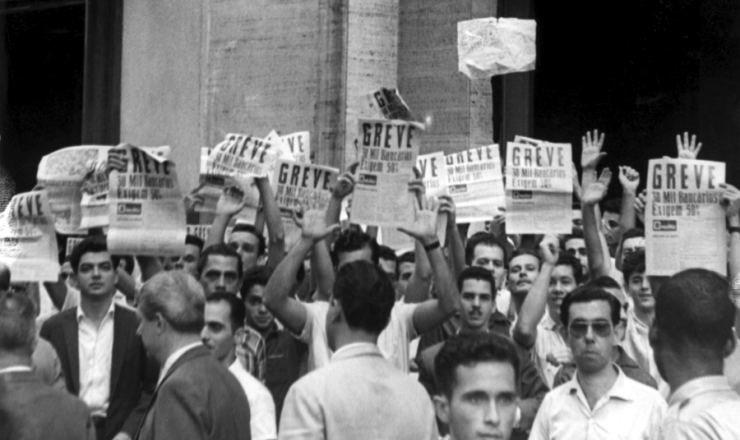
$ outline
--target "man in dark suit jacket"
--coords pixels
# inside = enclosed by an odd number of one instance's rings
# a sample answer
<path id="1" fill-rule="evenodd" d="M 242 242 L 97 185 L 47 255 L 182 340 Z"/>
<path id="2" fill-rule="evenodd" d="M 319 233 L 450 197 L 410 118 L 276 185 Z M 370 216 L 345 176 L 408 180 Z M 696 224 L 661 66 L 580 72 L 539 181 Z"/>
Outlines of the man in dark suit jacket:
<path id="1" fill-rule="evenodd" d="M 86 401 L 91 408 L 99 440 L 116 440 L 133 438 L 149 403 L 156 382 L 157 366 L 148 360 L 141 339 L 136 335 L 137 319 L 134 311 L 113 303 L 115 287 L 117 261 L 108 253 L 104 236 L 94 236 L 84 240 L 74 249 L 71 260 L 75 280 L 80 290 L 80 305 L 76 308 L 66 310 L 48 319 L 41 328 L 40 336 L 53 345 L 60 359 L 68 391 Z M 110 364 L 100 364 L 101 360 L 97 355 L 85 354 L 90 364 L 82 373 L 80 362 L 80 350 L 84 354 L 91 351 L 92 346 L 79 340 L 84 331 L 90 332 L 89 328 L 97 328 L 96 340 L 108 340 L 112 333 L 112 340 L 108 344 L 95 342 L 94 350 L 110 350 Z M 100 381 L 91 384 L 95 379 L 95 371 L 109 374 L 107 407 L 100 404 L 102 397 L 94 402 L 89 396 L 100 395 Z M 98 386 L 98 390 L 92 390 L 93 386 Z M 81 383 L 86 377 L 88 383 Z M 108 339 L 104 334 L 108 330 Z"/>
<path id="2" fill-rule="evenodd" d="M 200 333 L 204 325 L 205 300 L 202 288 L 191 275 L 179 271 L 158 273 L 142 287 L 138 306 L 139 324 L 138 331 L 148 352 L 163 366 L 157 389 L 136 438 L 140 440 L 177 440 L 186 439 L 233 440 L 251 440 L 249 404 L 238 380 L 200 343 Z"/>
<path id="3" fill-rule="evenodd" d="M 64 392 L 43 384 L 32 370 L 31 356 L 36 335 L 35 326 L 35 307 L 31 299 L 23 294 L 0 292 L 0 438 L 7 439 L 40 440 L 45 439 L 66 440 L 95 440 L 95 432 L 87 406 L 80 400 Z"/>

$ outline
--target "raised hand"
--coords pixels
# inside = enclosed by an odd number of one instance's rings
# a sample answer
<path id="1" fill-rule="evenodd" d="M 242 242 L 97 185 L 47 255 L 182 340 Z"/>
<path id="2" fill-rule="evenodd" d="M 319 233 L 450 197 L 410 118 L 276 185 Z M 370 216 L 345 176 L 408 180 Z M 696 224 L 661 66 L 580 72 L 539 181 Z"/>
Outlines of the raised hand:
<path id="1" fill-rule="evenodd" d="M 580 182 L 579 177 L 575 163 L 572 163 L 572 171 L 573 189 L 573 193 L 579 201 L 581 197 L 582 190 Z"/>
<path id="2" fill-rule="evenodd" d="M 499 212 L 494 215 L 489 228 L 491 234 L 496 237 L 501 237 L 506 235 L 505 231 L 506 209 L 500 206 L 498 209 Z"/>
<path id="3" fill-rule="evenodd" d="M 353 174 L 359 164 L 360 163 L 355 163 L 350 166 L 348 171 L 344 173 L 338 178 L 335 186 L 332 191 L 332 197 L 340 201 L 352 193 L 355 184 L 355 180 Z"/>
<path id="4" fill-rule="evenodd" d="M 448 228 L 456 225 L 456 206 L 451 196 L 449 195 L 443 195 L 439 197 L 439 213 L 443 213 L 447 214 L 448 218 L 448 223 L 447 221 Z"/>
<path id="5" fill-rule="evenodd" d="M 604 134 L 599 135 L 598 130 L 594 130 L 593 133 L 587 132 L 586 136 L 582 136 L 582 146 L 581 165 L 584 170 L 588 169 L 595 170 L 600 160 L 607 154 L 601 152 L 604 141 Z"/>
<path id="6" fill-rule="evenodd" d="M 317 242 L 324 239 L 341 228 L 341 224 L 326 225 L 325 212 L 322 210 L 308 210 L 304 212 L 301 205 L 297 210 L 293 211 L 293 221 L 302 229 L 302 237 Z"/>
<path id="7" fill-rule="evenodd" d="M 726 213 L 727 217 L 734 217 L 740 215 L 740 190 L 733 186 L 729 184 L 725 183 L 720 183 L 719 185 L 724 191 L 722 195 L 722 205 L 726 207 Z"/>
<path id="8" fill-rule="evenodd" d="M 557 238 L 551 235 L 545 235 L 539 245 L 540 249 L 540 253 L 542 257 L 543 263 L 547 263 L 551 265 L 556 265 L 559 257 L 559 243 Z"/>
<path id="9" fill-rule="evenodd" d="M 647 204 L 647 191 L 645 188 L 636 198 L 634 204 L 634 208 L 637 216 L 640 221 L 644 224 L 644 218 L 645 208 Z"/>
<path id="10" fill-rule="evenodd" d="M 437 236 L 436 232 L 437 226 L 437 218 L 439 207 L 439 202 L 433 199 L 421 198 L 420 205 L 415 212 L 415 220 L 406 227 L 401 227 L 397 229 L 415 239 L 419 240 L 426 245 L 432 243 L 437 240 Z"/>
<path id="11" fill-rule="evenodd" d="M 201 184 L 183 197 L 183 201 L 185 206 L 186 213 L 194 212 L 198 205 L 203 206 L 205 202 L 205 196 L 199 192 L 201 191 L 205 184 Z"/>
<path id="12" fill-rule="evenodd" d="M 419 172 L 414 167 L 414 172 L 416 176 L 414 179 L 409 180 L 408 185 L 408 189 L 416 198 L 418 203 L 421 204 L 421 200 L 426 197 L 426 188 L 421 177 Z"/>
<path id="13" fill-rule="evenodd" d="M 632 168 L 627 166 L 619 166 L 619 180 L 622 186 L 624 191 L 629 192 L 635 194 L 640 182 L 640 176 L 638 172 Z"/>
<path id="14" fill-rule="evenodd" d="M 685 131 L 683 139 L 683 143 L 680 133 L 676 136 L 678 155 L 678 159 L 686 159 L 695 160 L 698 156 L 699 152 L 702 147 L 702 143 L 700 142 L 696 145 L 696 135 L 692 135 L 689 142 L 689 133 Z"/>
<path id="15" fill-rule="evenodd" d="M 244 208 L 246 204 L 246 194 L 241 187 L 234 186 L 229 186 L 224 189 L 217 203 L 216 210 L 216 215 L 225 216 L 232 216 L 236 214 Z"/>
<path id="16" fill-rule="evenodd" d="M 584 189 L 582 197 L 582 203 L 587 204 L 594 205 L 600 202 L 606 196 L 610 182 L 611 182 L 612 174 L 608 168 L 605 168 L 601 173 L 597 181 L 590 184 Z"/>

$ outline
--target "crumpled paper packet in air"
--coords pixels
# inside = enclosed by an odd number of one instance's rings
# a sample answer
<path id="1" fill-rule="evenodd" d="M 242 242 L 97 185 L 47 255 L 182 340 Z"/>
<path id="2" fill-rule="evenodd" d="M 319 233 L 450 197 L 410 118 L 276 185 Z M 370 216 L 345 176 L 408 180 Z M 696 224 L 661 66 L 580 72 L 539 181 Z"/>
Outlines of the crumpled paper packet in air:
<path id="1" fill-rule="evenodd" d="M 482 79 L 509 73 L 530 71 L 535 69 L 536 53 L 536 20 L 526 20 L 510 18 L 484 18 L 458 22 L 458 50 L 459 70 L 471 79 Z"/>

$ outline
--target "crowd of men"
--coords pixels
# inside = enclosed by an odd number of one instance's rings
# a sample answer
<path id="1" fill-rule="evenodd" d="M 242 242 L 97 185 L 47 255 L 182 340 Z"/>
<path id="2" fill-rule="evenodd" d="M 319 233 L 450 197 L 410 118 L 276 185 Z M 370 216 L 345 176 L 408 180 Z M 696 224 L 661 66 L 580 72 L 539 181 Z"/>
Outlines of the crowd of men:
<path id="1" fill-rule="evenodd" d="M 740 439 L 740 356 L 735 349 L 740 331 L 740 305 L 732 302 L 730 280 L 740 274 L 740 190 L 723 183 L 728 232 L 728 270 L 729 278 L 704 269 L 688 269 L 666 278 L 646 275 L 644 220 L 645 195 L 638 192 L 640 174 L 628 167 L 620 167 L 621 201 L 605 200 L 612 172 L 597 172 L 604 138 L 596 133 L 583 138 L 582 175 L 574 180 L 574 210 L 579 212 L 570 235 L 507 235 L 504 211 L 492 218 L 486 230 L 467 237 L 451 197 L 428 198 L 419 179 L 408 184 L 416 202 L 414 222 L 399 230 L 414 239 L 415 250 L 400 254 L 376 241 L 378 229 L 339 222 L 344 200 L 352 194 L 355 179 L 347 172 L 339 178 L 326 211 L 298 210 L 293 218 L 302 231 L 299 240 L 287 250 L 283 225 L 268 181 L 256 179 L 263 207 L 256 225 L 233 223 L 246 201 L 225 190 L 206 241 L 188 235 L 184 254 L 177 258 L 112 255 L 102 231 L 93 231 L 72 250 L 56 283 L 17 283 L 9 269 L 0 265 L 0 439 L 174 440 L 179 439 L 531 439 Z M 679 156 L 694 160 L 700 147 L 687 137 L 678 140 Z M 437 239 L 438 216 L 448 216 L 445 244 Z M 195 191 L 184 200 L 187 210 L 202 202 Z"/>

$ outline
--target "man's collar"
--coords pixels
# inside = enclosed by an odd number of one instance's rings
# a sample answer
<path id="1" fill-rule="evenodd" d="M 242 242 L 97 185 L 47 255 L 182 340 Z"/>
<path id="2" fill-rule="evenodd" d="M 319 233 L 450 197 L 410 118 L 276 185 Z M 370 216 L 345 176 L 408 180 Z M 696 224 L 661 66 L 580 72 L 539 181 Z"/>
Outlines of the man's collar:
<path id="1" fill-rule="evenodd" d="M 76 315 L 77 319 L 78 324 L 79 323 L 83 317 L 89 320 L 82 309 L 82 305 L 80 303 L 77 307 Z M 105 317 L 112 316 L 115 310 L 116 301 L 111 300 L 111 303 L 109 308 L 105 315 Z"/>
<path id="2" fill-rule="evenodd" d="M 178 359 L 184 355 L 188 351 L 192 349 L 197 347 L 202 346 L 202 342 L 198 341 L 184 346 L 180 348 L 171 354 L 166 360 L 161 370 L 159 379 L 157 385 L 158 386 Z"/>
<path id="3" fill-rule="evenodd" d="M 365 342 L 358 342 L 345 345 L 341 347 L 332 355 L 331 360 L 332 363 L 355 357 L 368 356 L 378 356 L 382 357 L 380 350 L 376 344 Z"/>
<path id="4" fill-rule="evenodd" d="M 612 363 L 611 366 L 617 370 L 617 378 L 612 386 L 606 394 L 607 399 L 615 398 L 626 401 L 634 401 L 634 394 L 629 385 L 629 380 L 618 365 Z M 585 400 L 585 394 L 582 389 L 578 380 L 578 371 L 577 370 L 570 381 L 566 383 L 570 394 L 579 394 Z M 603 397 L 599 399 L 600 401 Z"/>
<path id="5" fill-rule="evenodd" d="M 669 397 L 668 402 L 669 406 L 672 406 L 702 394 L 720 391 L 731 391 L 732 389 L 729 384 L 727 376 L 715 375 L 713 376 L 705 376 L 693 379 L 685 383 L 681 386 Z"/>

